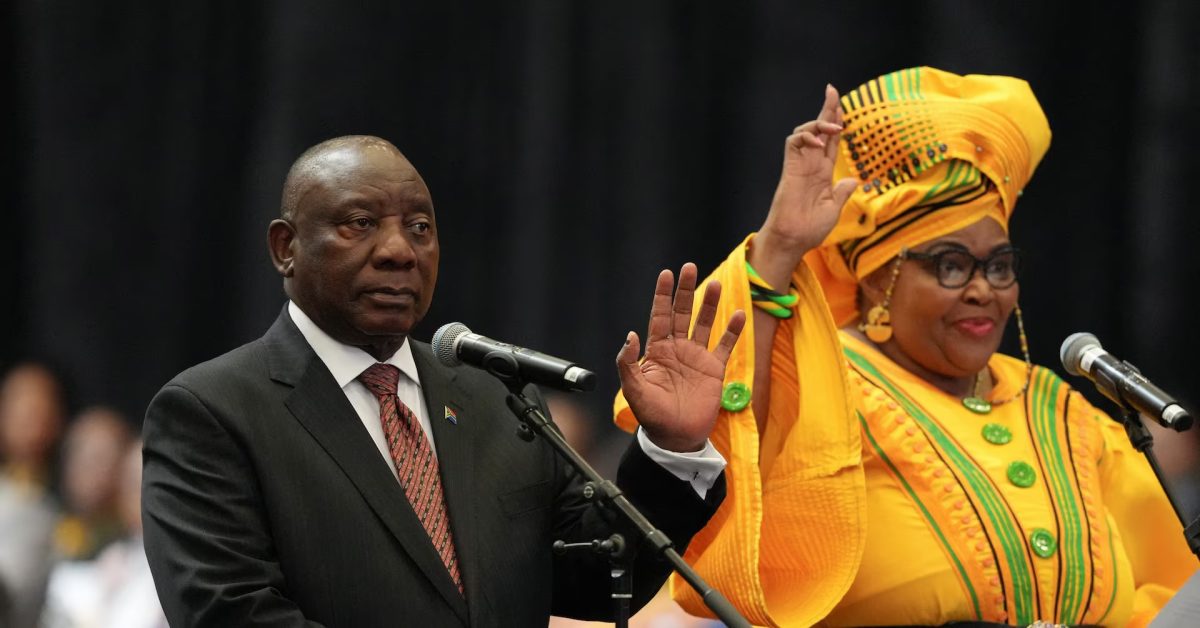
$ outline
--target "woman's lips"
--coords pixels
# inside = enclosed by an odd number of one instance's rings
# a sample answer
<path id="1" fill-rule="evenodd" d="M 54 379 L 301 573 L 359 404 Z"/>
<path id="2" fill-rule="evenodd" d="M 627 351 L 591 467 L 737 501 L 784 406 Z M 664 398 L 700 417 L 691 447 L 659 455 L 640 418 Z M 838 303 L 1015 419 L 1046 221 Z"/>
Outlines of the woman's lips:
<path id="1" fill-rule="evenodd" d="M 978 337 L 984 337 L 990 334 L 995 327 L 995 322 L 987 318 L 970 318 L 957 321 L 954 325 L 959 331 L 969 336 Z"/>

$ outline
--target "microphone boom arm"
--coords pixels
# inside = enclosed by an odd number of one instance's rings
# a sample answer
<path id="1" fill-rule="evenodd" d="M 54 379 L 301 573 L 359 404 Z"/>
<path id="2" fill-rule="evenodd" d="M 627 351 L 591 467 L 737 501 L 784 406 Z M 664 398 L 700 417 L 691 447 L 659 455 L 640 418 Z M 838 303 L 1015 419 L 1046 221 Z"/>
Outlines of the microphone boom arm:
<path id="1" fill-rule="evenodd" d="M 674 548 L 671 539 L 653 525 L 624 495 L 616 484 L 605 479 L 572 448 L 541 410 L 522 393 L 525 383 L 516 378 L 509 380 L 501 378 L 510 390 L 507 403 L 511 411 L 527 426 L 547 441 L 557 453 L 575 467 L 596 492 L 593 499 L 617 513 L 635 527 L 653 551 L 669 562 L 674 570 L 699 594 L 706 605 L 727 626 L 750 628 L 750 624 L 721 593 L 710 585 L 686 563 Z"/>
<path id="2" fill-rule="evenodd" d="M 1064 367 L 1070 374 L 1090 379 L 1101 393 L 1116 404 L 1121 412 L 1121 421 L 1134 449 L 1143 454 L 1176 515 L 1182 524 L 1185 540 L 1192 553 L 1200 559 L 1200 514 L 1184 512 L 1185 501 L 1177 498 L 1172 484 L 1164 474 L 1153 451 L 1153 436 L 1143 420 L 1143 415 L 1150 416 L 1166 428 L 1181 432 L 1191 427 L 1193 419 L 1177 402 L 1152 384 L 1131 364 L 1117 359 L 1104 351 L 1096 337 L 1087 333 L 1079 332 L 1067 337 L 1060 350 L 1060 358 Z"/>

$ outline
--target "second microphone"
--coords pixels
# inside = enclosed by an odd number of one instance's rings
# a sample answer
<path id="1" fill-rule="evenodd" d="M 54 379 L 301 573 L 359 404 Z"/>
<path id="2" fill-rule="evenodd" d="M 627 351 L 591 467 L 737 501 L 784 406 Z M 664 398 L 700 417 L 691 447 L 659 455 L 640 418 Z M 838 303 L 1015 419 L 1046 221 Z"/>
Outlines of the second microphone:
<path id="1" fill-rule="evenodd" d="M 443 325 L 434 333 L 432 340 L 433 350 L 443 364 L 453 366 L 464 363 L 484 369 L 507 383 L 512 382 L 534 383 L 568 391 L 586 391 L 594 389 L 596 384 L 594 373 L 566 360 L 502 342 L 473 333 L 462 323 L 454 322 Z"/>

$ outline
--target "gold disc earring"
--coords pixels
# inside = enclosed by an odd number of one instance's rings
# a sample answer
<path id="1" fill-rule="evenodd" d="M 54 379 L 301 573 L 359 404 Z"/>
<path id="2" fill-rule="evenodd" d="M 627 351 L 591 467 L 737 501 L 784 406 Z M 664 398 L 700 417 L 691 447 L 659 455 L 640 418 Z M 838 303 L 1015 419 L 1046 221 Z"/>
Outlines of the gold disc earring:
<path id="1" fill-rule="evenodd" d="M 887 342 L 892 336 L 893 331 L 891 325 L 890 313 L 885 305 L 879 304 L 873 307 L 868 311 L 866 322 L 860 324 L 859 329 L 864 332 L 871 341 L 878 344 Z"/>
<path id="2" fill-rule="evenodd" d="M 871 341 L 877 344 L 882 344 L 891 339 L 893 333 L 889 308 L 891 298 L 903 258 L 901 253 L 894 261 L 889 285 L 885 292 L 885 296 L 881 304 L 877 304 L 868 310 L 865 321 L 860 323 L 858 327 Z"/>

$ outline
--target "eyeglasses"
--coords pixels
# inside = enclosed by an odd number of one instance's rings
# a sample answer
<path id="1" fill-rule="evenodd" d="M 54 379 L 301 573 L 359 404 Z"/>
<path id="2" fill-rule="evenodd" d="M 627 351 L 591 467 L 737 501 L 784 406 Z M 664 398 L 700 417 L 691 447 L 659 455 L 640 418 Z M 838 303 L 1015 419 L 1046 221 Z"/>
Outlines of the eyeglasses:
<path id="1" fill-rule="evenodd" d="M 1008 247 L 995 252 L 983 259 L 977 258 L 965 250 L 957 249 L 949 249 L 931 254 L 913 252 L 906 249 L 900 252 L 900 258 L 926 262 L 931 273 L 935 275 L 940 286 L 949 289 L 957 289 L 966 286 L 975 275 L 976 270 L 982 268 L 985 279 L 992 288 L 999 289 L 1008 288 L 1016 282 L 1020 263 L 1020 252 L 1017 248 Z"/>

